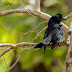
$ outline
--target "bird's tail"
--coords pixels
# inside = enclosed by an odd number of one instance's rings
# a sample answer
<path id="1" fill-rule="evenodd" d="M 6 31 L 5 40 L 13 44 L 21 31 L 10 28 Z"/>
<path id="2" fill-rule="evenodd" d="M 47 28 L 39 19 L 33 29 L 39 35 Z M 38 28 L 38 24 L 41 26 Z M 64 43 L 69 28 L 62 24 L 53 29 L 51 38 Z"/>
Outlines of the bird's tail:
<path id="1" fill-rule="evenodd" d="M 45 53 L 46 45 L 44 45 L 44 55 Z"/>
<path id="2" fill-rule="evenodd" d="M 43 47 L 44 44 L 41 42 L 40 42 L 36 45 L 32 47 L 35 48 L 39 48 Z"/>

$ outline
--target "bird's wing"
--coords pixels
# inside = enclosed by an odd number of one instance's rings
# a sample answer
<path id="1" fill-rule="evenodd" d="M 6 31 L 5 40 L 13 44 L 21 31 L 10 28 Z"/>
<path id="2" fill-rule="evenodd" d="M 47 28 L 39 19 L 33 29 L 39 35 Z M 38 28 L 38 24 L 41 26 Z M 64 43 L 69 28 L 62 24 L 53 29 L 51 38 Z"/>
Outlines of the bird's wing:
<path id="1" fill-rule="evenodd" d="M 64 35 L 64 31 L 61 29 L 60 28 L 58 35 L 58 41 L 60 42 Z"/>
<path id="2" fill-rule="evenodd" d="M 50 33 L 46 38 L 41 41 L 42 43 L 46 45 L 50 42 L 52 37 L 52 33 Z"/>
<path id="3" fill-rule="evenodd" d="M 61 42 L 59 41 L 63 38 L 64 34 L 64 31 L 60 28 L 61 29 L 56 29 L 55 32 L 53 32 L 52 40 L 57 42 Z"/>
<path id="4" fill-rule="evenodd" d="M 44 39 L 48 36 L 49 32 L 49 28 L 47 28 L 44 35 Z"/>
<path id="5" fill-rule="evenodd" d="M 54 36 L 57 32 L 56 33 L 57 29 L 56 30 L 54 26 L 51 28 L 47 28 L 47 29 L 44 35 L 44 38 L 41 42 L 46 45 L 49 43 L 50 43 L 51 39 L 52 41 L 53 34 Z"/>

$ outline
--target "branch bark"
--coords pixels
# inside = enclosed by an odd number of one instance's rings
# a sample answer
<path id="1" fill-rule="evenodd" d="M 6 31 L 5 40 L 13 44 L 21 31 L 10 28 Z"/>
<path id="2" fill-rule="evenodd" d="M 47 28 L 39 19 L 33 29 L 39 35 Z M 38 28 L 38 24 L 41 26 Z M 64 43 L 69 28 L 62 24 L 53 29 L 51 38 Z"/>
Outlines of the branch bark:
<path id="1" fill-rule="evenodd" d="M 67 43 L 69 43 L 68 53 L 67 54 L 65 62 L 65 72 L 72 72 L 72 21 L 69 26 L 69 28 L 67 34 Z"/>
<path id="2" fill-rule="evenodd" d="M 65 18 L 69 19 L 67 18 L 72 18 L 72 11 L 70 14 L 65 17 Z"/>
<path id="3" fill-rule="evenodd" d="M 0 58 L 9 51 L 15 48 L 25 46 L 33 46 L 37 44 L 37 43 L 24 42 L 16 44 L 4 43 L 6 44 L 0 44 L 0 47 L 11 47 L 9 48 L 8 48 L 3 52 L 0 54 Z M 56 48 L 59 47 L 64 46 L 68 46 L 64 43 L 66 42 L 61 42 L 60 45 L 57 45 Z M 47 45 L 46 48 L 51 48 L 51 45 Z"/>
<path id="4" fill-rule="evenodd" d="M 0 16 L 3 16 L 15 13 L 28 13 L 28 12 L 33 15 L 44 19 L 48 21 L 49 21 L 49 20 L 51 16 L 48 14 L 34 10 L 26 9 L 11 9 L 13 10 L 9 10 L 1 12 Z M 63 28 L 66 33 L 68 29 L 68 25 L 67 27 L 64 23 L 61 23 Z"/>
<path id="5" fill-rule="evenodd" d="M 66 58 L 65 65 L 65 72 L 72 72 L 72 34 L 70 37 L 70 43 L 68 51 Z"/>
<path id="6" fill-rule="evenodd" d="M 35 0 L 35 10 L 40 11 L 40 0 Z"/>
<path id="7" fill-rule="evenodd" d="M 72 20 L 71 23 L 69 25 L 68 31 L 67 32 L 65 41 L 67 45 L 68 44 L 69 46 L 70 42 L 70 36 L 72 33 Z"/>

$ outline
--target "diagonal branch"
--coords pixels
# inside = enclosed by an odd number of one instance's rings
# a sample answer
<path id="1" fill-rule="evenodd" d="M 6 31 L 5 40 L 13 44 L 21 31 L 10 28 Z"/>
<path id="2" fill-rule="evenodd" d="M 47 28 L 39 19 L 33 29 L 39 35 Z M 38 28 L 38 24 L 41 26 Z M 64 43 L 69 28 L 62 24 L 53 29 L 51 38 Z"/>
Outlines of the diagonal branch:
<path id="1" fill-rule="evenodd" d="M 12 3 L 16 0 L 13 0 L 9 5 L 0 10 L 0 12 L 4 10 L 10 6 L 11 4 L 12 6 Z"/>
<path id="2" fill-rule="evenodd" d="M 9 48 L 8 47 L 5 51 L 0 54 L 0 58 L 5 54 L 12 49 L 14 48 L 12 47 Z"/>
<path id="3" fill-rule="evenodd" d="M 69 19 L 67 18 L 72 18 L 72 11 L 70 14 L 65 17 L 65 18 Z"/>
<path id="4" fill-rule="evenodd" d="M 9 10 L 1 12 L 0 16 L 3 16 L 15 13 L 28 13 L 28 12 L 33 15 L 44 19 L 48 21 L 49 20 L 51 16 L 48 14 L 34 10 L 35 11 L 28 9 L 12 9 L 14 10 Z M 61 23 L 65 32 L 67 32 L 68 28 L 68 26 L 67 26 L 63 23 Z"/>
<path id="5" fill-rule="evenodd" d="M 46 21 L 39 23 L 39 25 L 35 28 L 23 34 L 25 35 L 37 29 L 38 27 L 39 29 L 39 26 L 43 24 L 48 22 L 49 21 Z"/>
<path id="6" fill-rule="evenodd" d="M 40 25 L 41 25 L 48 22 L 49 21 L 45 21 L 40 23 L 39 24 L 39 25 L 31 30 L 27 32 L 22 34 L 22 38 L 21 42 L 23 42 L 24 38 L 24 36 L 28 34 L 29 33 L 30 33 L 40 27 Z"/>
<path id="7" fill-rule="evenodd" d="M 39 32 L 32 40 L 33 42 L 35 38 L 47 28 L 49 26 L 47 26 Z"/>

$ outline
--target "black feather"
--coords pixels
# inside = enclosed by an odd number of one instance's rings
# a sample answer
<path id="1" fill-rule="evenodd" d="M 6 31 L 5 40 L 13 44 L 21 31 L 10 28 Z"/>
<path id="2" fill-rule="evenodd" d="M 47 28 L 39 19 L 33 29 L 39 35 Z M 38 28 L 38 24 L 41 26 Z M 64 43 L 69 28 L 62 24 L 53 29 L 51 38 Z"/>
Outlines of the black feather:
<path id="1" fill-rule="evenodd" d="M 45 54 L 46 45 L 50 43 L 51 42 L 52 42 L 52 46 L 51 49 L 52 49 L 60 42 L 64 35 L 64 32 L 62 28 L 62 24 L 61 26 L 60 23 L 62 20 L 67 20 L 63 18 L 61 14 L 57 14 L 57 15 L 51 17 L 48 23 L 48 27 L 45 32 L 43 40 L 33 47 L 34 48 L 39 48 L 44 47 L 44 52 Z"/>

